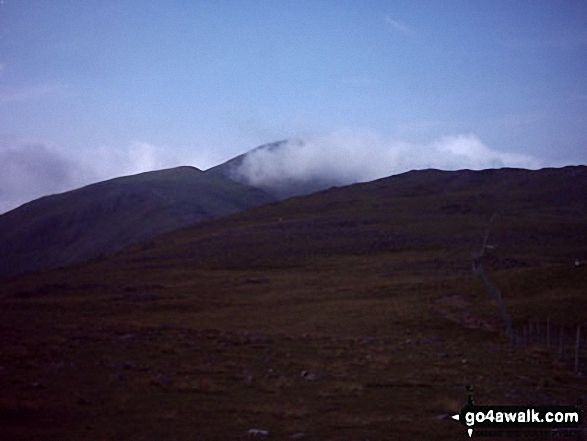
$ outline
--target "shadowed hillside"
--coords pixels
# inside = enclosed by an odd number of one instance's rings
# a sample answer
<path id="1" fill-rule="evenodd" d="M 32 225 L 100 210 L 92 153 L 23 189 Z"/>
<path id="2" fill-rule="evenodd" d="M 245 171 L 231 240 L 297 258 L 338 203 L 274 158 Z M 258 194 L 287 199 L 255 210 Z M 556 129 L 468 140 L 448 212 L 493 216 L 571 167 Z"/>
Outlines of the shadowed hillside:
<path id="1" fill-rule="evenodd" d="M 472 270 L 473 255 L 481 261 L 488 276 L 499 289 L 516 329 L 536 318 L 570 331 L 587 322 L 587 202 L 587 166 L 534 171 L 511 169 L 445 172 L 436 170 L 417 171 L 254 208 L 238 214 L 204 222 L 142 242 L 119 253 L 58 270 L 22 276 L 0 284 L 0 329 L 4 343 L 0 353 L 0 430 L 8 440 L 67 439 L 289 440 L 431 440 L 468 439 L 464 427 L 449 418 L 467 402 L 466 386 L 473 385 L 477 405 L 574 405 L 587 400 L 587 344 L 582 348 L 579 373 L 551 347 L 538 345 L 516 346 L 505 336 L 498 305 L 492 302 L 481 279 Z M 480 259 L 479 252 L 486 236 L 488 248 Z"/>
<path id="2" fill-rule="evenodd" d="M 208 175 L 193 167 L 181 167 L 172 169 L 146 173 L 109 180 L 64 193 L 45 197 L 31 202 L 0 216 L 0 246 L 2 253 L 0 260 L 0 278 L 28 271 L 62 266 L 119 250 L 129 245 L 161 233 L 189 225 L 196 222 L 230 214 L 273 200 L 263 191 Z"/>
<path id="3" fill-rule="evenodd" d="M 147 259 L 150 254 L 159 255 L 169 248 L 169 254 L 204 264 L 230 265 L 247 268 L 255 264 L 272 266 L 273 258 L 279 256 L 279 262 L 289 261 L 293 264 L 306 264 L 308 258 L 341 254 L 355 255 L 406 250 L 441 250 L 443 257 L 450 266 L 458 263 L 468 270 L 471 253 L 479 248 L 491 216 L 496 216 L 491 236 L 501 254 L 510 258 L 519 257 L 519 265 L 538 264 L 542 262 L 572 262 L 575 257 L 587 258 L 587 248 L 583 245 L 587 232 L 584 216 L 587 209 L 587 169 L 583 167 L 569 167 L 561 169 L 546 169 L 538 171 L 511 169 L 448 172 L 435 170 L 414 171 L 367 183 L 338 188 L 254 209 L 235 217 L 203 224 L 171 236 L 162 237 L 152 251 L 139 254 Z M 209 231 L 221 231 L 212 241 Z M 222 250 L 214 246 L 216 240 L 223 244 Z"/>

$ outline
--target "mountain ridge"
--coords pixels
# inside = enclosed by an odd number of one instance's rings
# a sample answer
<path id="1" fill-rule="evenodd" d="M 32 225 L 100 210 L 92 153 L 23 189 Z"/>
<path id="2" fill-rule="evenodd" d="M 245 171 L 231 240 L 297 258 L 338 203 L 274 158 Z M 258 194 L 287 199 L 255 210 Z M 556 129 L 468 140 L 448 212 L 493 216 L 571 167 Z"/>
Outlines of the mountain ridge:
<path id="1" fill-rule="evenodd" d="M 144 239 L 203 220 L 234 213 L 250 207 L 274 201 L 272 197 L 261 190 L 209 175 L 194 167 L 183 166 L 174 168 L 121 177 L 95 183 L 67 192 L 43 197 L 25 204 L 0 216 L 0 245 L 4 253 L 0 263 L 0 278 L 28 271 L 66 265 L 115 251 Z"/>
<path id="2" fill-rule="evenodd" d="M 254 208 L 232 216 L 205 222 L 155 238 L 150 242 L 149 251 L 133 250 L 133 259 L 162 259 L 160 251 L 171 266 L 176 259 L 195 259 L 197 265 L 238 268 L 272 267 L 275 261 L 289 261 L 293 265 L 303 264 L 308 256 L 343 252 L 350 255 L 385 250 L 392 252 L 406 247 L 448 249 L 452 259 L 459 259 L 462 271 L 469 271 L 471 252 L 478 250 L 486 230 L 494 217 L 492 238 L 513 256 L 524 254 L 511 259 L 520 265 L 533 264 L 539 257 L 528 260 L 527 255 L 541 256 L 541 246 L 546 242 L 560 261 L 571 261 L 575 258 L 587 259 L 587 247 L 580 244 L 587 241 L 587 226 L 583 221 L 587 216 L 587 166 L 571 166 L 560 169 L 550 168 L 540 170 L 504 169 L 445 171 L 431 169 L 408 172 L 369 182 L 335 188 Z M 552 225 L 553 232 L 544 233 L 544 223 Z M 568 242 L 573 234 L 578 239 Z"/>
<path id="3" fill-rule="evenodd" d="M 0 245 L 5 251 L 5 258 L 0 259 L 0 277 L 12 276 L 21 272 L 66 265 L 113 252 L 163 233 L 186 227 L 197 222 L 205 221 L 294 196 L 302 196 L 331 189 L 336 183 L 325 178 L 301 181 L 284 181 L 268 185 L 252 185 L 239 170 L 251 155 L 261 152 L 278 153 L 280 149 L 288 147 L 292 141 L 281 140 L 276 142 L 265 144 L 204 171 L 192 166 L 184 166 L 116 178 L 92 184 L 67 192 L 43 197 L 0 215 Z M 524 192 L 525 185 L 541 188 L 542 194 L 556 193 L 556 198 L 551 198 L 551 204 L 562 204 L 570 198 L 580 205 L 587 188 L 582 184 L 578 189 L 566 185 L 565 180 L 572 180 L 584 174 L 585 166 L 570 166 L 562 168 L 546 168 L 539 171 L 507 168 L 495 169 L 446 171 L 431 169 L 409 171 L 373 181 L 370 183 L 397 183 L 394 192 L 407 191 L 406 196 L 419 196 L 425 187 L 430 192 L 462 190 L 490 176 L 495 179 L 497 187 L 509 186 L 509 199 Z M 448 204 L 444 208 L 447 212 L 473 210 L 479 205 L 479 200 Z M 542 178 L 535 180 L 537 171 Z M 482 195 L 468 198 L 479 199 Z"/>

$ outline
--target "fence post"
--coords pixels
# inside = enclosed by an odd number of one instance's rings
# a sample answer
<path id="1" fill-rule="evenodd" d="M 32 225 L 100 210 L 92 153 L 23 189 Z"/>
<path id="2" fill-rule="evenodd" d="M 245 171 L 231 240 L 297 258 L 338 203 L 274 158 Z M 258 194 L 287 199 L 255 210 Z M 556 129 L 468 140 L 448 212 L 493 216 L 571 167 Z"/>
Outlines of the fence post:
<path id="1" fill-rule="evenodd" d="M 579 356 L 580 348 L 581 328 L 581 324 L 577 325 L 576 337 L 575 356 L 575 363 L 574 365 L 575 369 L 575 373 L 579 373 Z"/>
<path id="2" fill-rule="evenodd" d="M 538 344 L 542 344 L 543 342 L 541 333 L 540 318 L 537 318 L 536 321 L 535 327 L 536 337 L 536 341 Z"/>
<path id="3" fill-rule="evenodd" d="M 563 356 L 563 345 L 564 329 L 564 325 L 561 325 L 559 335 L 559 359 L 562 360 Z"/>
<path id="4" fill-rule="evenodd" d="M 528 344 L 528 328 L 526 327 L 524 327 L 522 333 L 523 331 L 523 344 L 526 345 Z"/>

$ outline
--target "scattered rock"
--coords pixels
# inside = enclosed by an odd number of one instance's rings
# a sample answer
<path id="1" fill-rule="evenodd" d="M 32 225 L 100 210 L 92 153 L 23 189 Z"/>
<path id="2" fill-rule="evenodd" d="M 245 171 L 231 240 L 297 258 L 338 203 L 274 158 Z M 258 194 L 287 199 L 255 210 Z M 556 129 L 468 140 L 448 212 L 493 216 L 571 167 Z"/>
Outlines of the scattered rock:
<path id="1" fill-rule="evenodd" d="M 441 414 L 433 417 L 434 420 L 448 420 L 452 419 L 451 415 L 447 414 Z"/>
<path id="2" fill-rule="evenodd" d="M 264 334 L 260 333 L 253 333 L 255 334 L 251 334 L 247 335 L 248 344 L 249 343 L 255 344 L 262 343 L 271 343 L 272 339 L 268 336 Z"/>
<path id="3" fill-rule="evenodd" d="M 301 372 L 301 375 L 305 380 L 310 381 L 316 381 L 322 378 L 323 376 L 322 374 L 318 373 L 310 372 L 305 370 Z"/>
<path id="4" fill-rule="evenodd" d="M 249 429 L 247 433 L 247 440 L 255 440 L 262 439 L 266 438 L 269 434 L 269 431 L 265 430 L 257 429 Z"/>

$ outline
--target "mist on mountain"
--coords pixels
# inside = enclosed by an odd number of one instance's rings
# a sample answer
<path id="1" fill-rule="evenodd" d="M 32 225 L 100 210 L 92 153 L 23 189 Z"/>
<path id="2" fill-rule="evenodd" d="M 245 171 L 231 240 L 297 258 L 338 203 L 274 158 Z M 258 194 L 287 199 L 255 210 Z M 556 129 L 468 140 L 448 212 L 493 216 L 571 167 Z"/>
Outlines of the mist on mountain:
<path id="1" fill-rule="evenodd" d="M 426 144 L 419 144 L 386 140 L 374 132 L 357 130 L 340 130 L 323 136 L 308 138 L 295 138 L 264 145 L 208 171 L 213 174 L 220 174 L 233 180 L 260 188 L 280 198 L 309 193 L 335 186 L 342 186 L 358 182 L 365 182 L 412 170 L 433 168 L 445 170 L 469 169 L 476 170 L 507 167 L 534 169 L 541 167 L 539 161 L 531 156 L 497 151 L 487 147 L 475 134 L 451 136 Z"/>

